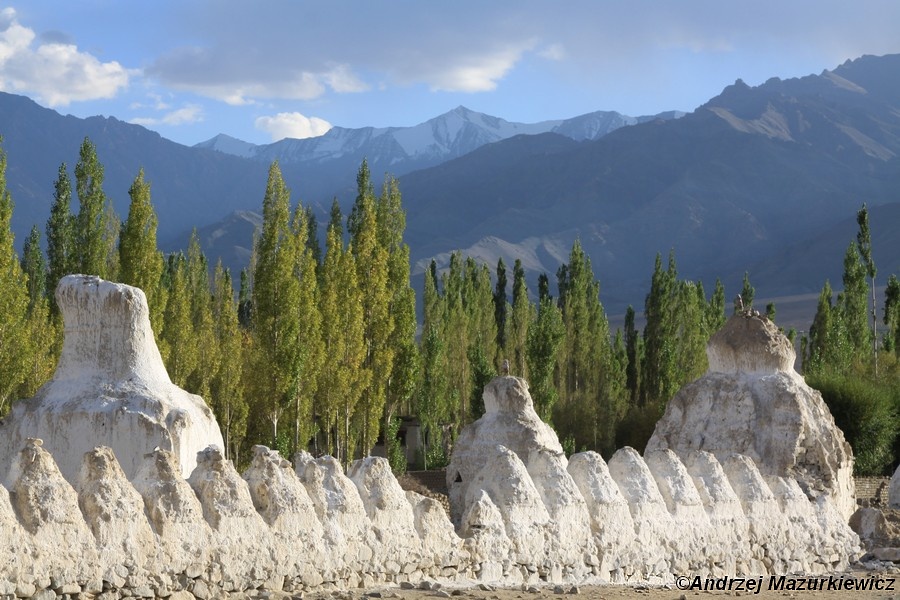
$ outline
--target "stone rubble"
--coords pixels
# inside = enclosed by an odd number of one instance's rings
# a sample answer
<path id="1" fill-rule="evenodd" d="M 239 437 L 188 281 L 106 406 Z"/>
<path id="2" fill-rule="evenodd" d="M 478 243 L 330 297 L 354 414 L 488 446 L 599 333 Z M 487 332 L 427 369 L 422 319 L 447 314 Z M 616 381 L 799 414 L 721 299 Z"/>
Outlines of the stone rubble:
<path id="1" fill-rule="evenodd" d="M 462 431 L 446 472 L 452 513 L 449 517 L 437 501 L 401 489 L 384 458 L 367 457 L 351 464 L 346 473 L 337 459 L 297 453 L 292 464 L 268 447 L 255 446 L 250 467 L 241 476 L 213 442 L 181 462 L 190 443 L 216 436 L 177 409 L 185 428 L 163 429 L 158 420 L 140 425 L 149 437 L 137 439 L 130 411 L 137 396 L 105 396 L 103 402 L 132 406 L 124 412 L 98 405 L 98 424 L 110 414 L 122 414 L 115 426 L 127 429 L 93 441 L 111 441 L 73 456 L 73 440 L 45 444 L 29 432 L 59 433 L 68 420 L 52 425 L 29 416 L 30 408 L 56 396 L 53 382 L 5 424 L 18 446 L 0 466 L 8 482 L 0 487 L 0 597 L 59 597 L 209 599 L 241 594 L 272 598 L 294 597 L 310 590 L 334 591 L 335 597 L 351 597 L 341 590 L 393 585 L 450 596 L 442 587 L 449 584 L 514 585 L 531 594 L 550 584 L 557 590 L 578 590 L 574 584 L 599 581 L 669 583 L 679 574 L 718 576 L 832 572 L 845 568 L 859 556 L 859 539 L 847 524 L 845 477 L 853 457 L 827 411 L 788 371 L 788 348 L 766 321 L 741 315 L 710 341 L 710 372 L 673 399 L 645 455 L 623 447 L 607 463 L 597 452 L 583 452 L 566 459 L 554 431 L 537 417 L 524 379 L 498 376 L 484 388 L 485 415 Z M 144 348 L 108 372 L 129 373 L 147 385 L 140 402 L 147 406 L 174 394 L 169 380 L 141 362 L 156 351 L 149 328 L 124 327 L 114 319 L 112 332 L 92 324 L 101 348 Z M 63 301 L 71 296 L 84 306 L 139 301 L 135 289 L 78 277 L 61 285 Z M 97 377 L 97 360 L 70 352 L 54 380 L 88 381 L 70 371 L 77 358 Z M 131 436 L 137 440 L 122 464 L 116 444 Z M 79 353 L 92 352 L 90 345 L 75 334 Z M 92 429 L 72 421 L 81 436 Z M 94 378 L 95 390 L 110 391 Z M 762 353 L 758 361 L 742 353 Z M 87 383 L 75 395 L 85 398 Z"/>

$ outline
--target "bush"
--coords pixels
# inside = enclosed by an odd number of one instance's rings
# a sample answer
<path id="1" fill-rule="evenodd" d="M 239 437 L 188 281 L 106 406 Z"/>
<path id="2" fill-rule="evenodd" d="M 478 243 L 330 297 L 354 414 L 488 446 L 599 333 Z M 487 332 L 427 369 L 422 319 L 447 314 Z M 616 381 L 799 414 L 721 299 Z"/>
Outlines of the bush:
<path id="1" fill-rule="evenodd" d="M 393 474 L 398 477 L 406 473 L 408 466 L 404 449 L 399 439 L 398 434 L 402 421 L 400 417 L 395 417 L 389 423 L 385 436 L 386 454 Z"/>
<path id="2" fill-rule="evenodd" d="M 890 475 L 895 460 L 894 446 L 897 435 L 898 418 L 896 390 L 888 385 L 852 376 L 820 374 L 808 377 L 808 384 L 821 392 L 838 426 L 853 449 L 855 459 L 854 474 L 865 476 Z"/>

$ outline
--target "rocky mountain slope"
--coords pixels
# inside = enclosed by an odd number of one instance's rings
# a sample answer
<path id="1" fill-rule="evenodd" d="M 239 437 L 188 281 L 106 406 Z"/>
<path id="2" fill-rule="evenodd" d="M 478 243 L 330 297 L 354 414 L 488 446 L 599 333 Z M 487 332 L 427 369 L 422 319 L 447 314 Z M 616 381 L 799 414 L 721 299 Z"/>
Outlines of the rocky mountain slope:
<path id="1" fill-rule="evenodd" d="M 589 254 L 602 285 L 603 300 L 611 314 L 643 303 L 655 254 L 675 250 L 681 278 L 699 279 L 709 286 L 721 276 L 731 296 L 747 269 L 760 297 L 817 293 L 826 277 L 839 288 L 841 256 L 854 235 L 854 213 L 865 201 L 871 209 L 875 258 L 884 277 L 898 269 L 900 209 L 900 56 L 863 57 L 817 75 L 787 80 L 772 79 L 754 88 L 739 80 L 689 115 L 668 114 L 638 123 L 612 113 L 595 113 L 568 120 L 524 126 L 460 108 L 413 128 L 335 129 L 319 138 L 256 146 L 220 136 L 202 148 L 182 147 L 140 127 L 109 118 L 78 119 L 41 108 L 26 98 L 0 93 L 0 129 L 9 158 L 8 182 L 17 206 L 13 224 L 19 244 L 33 223 L 44 228 L 58 165 L 65 160 L 72 169 L 83 136 L 90 136 L 106 169 L 106 189 L 123 217 L 128 209 L 127 189 L 140 167 L 145 167 L 160 219 L 159 240 L 167 251 L 185 246 L 191 227 L 199 227 L 212 263 L 220 254 L 232 268 L 239 268 L 248 254 L 264 190 L 267 162 L 277 156 L 294 197 L 316 208 L 323 224 L 333 196 L 348 208 L 355 195 L 353 178 L 364 155 L 377 179 L 386 170 L 400 177 L 417 289 L 421 289 L 421 273 L 433 257 L 442 266 L 455 248 L 494 264 L 501 255 L 510 263 L 520 257 L 533 281 L 541 271 L 553 275 L 578 236 Z"/>
<path id="2" fill-rule="evenodd" d="M 554 273 L 575 237 L 581 238 L 603 287 L 604 303 L 620 311 L 628 302 L 641 306 L 656 253 L 675 249 L 681 276 L 712 283 L 719 275 L 733 291 L 744 271 L 760 264 L 775 272 L 786 247 L 826 243 L 833 227 L 853 216 L 864 201 L 875 211 L 881 206 L 900 201 L 900 56 L 863 57 L 820 75 L 784 81 L 773 79 L 755 88 L 738 81 L 689 115 L 677 120 L 651 122 L 617 130 L 598 140 L 578 144 L 554 134 L 513 139 L 488 146 L 437 167 L 403 176 L 401 185 L 408 210 L 408 238 L 419 271 L 435 255 L 441 263 L 448 249 L 459 248 L 494 263 L 498 255 L 521 256 L 530 270 Z M 783 285 L 793 293 L 819 290 L 831 266 L 820 263 L 775 286 L 756 277 L 757 294 L 778 295 Z M 873 236 L 892 227 L 896 211 L 884 211 L 885 221 L 873 220 Z M 896 257 L 900 248 L 895 244 L 876 249 L 876 259 Z M 842 252 L 855 236 L 835 241 Z M 883 265 L 895 271 L 900 265 Z"/>

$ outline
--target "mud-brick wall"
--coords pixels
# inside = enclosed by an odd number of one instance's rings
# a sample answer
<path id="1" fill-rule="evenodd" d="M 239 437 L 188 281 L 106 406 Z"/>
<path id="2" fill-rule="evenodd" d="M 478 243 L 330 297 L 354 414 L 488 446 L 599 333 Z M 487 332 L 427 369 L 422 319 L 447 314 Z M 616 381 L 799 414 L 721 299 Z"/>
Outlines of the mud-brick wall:
<path id="1" fill-rule="evenodd" d="M 890 481 L 890 477 L 854 477 L 857 501 L 858 505 L 867 502 L 869 506 L 887 506 Z"/>

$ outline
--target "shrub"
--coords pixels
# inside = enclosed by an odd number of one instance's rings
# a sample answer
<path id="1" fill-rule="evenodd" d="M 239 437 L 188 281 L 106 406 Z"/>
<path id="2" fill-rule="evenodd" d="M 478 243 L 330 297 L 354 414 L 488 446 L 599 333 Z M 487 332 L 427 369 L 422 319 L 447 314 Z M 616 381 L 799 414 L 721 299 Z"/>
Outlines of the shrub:
<path id="1" fill-rule="evenodd" d="M 838 426 L 853 449 L 855 459 L 854 474 L 867 476 L 890 475 L 891 466 L 894 462 L 894 444 L 897 437 L 898 416 L 896 404 L 896 391 L 886 384 L 852 376 L 820 374 L 808 377 L 808 385 L 820 391 Z"/>

